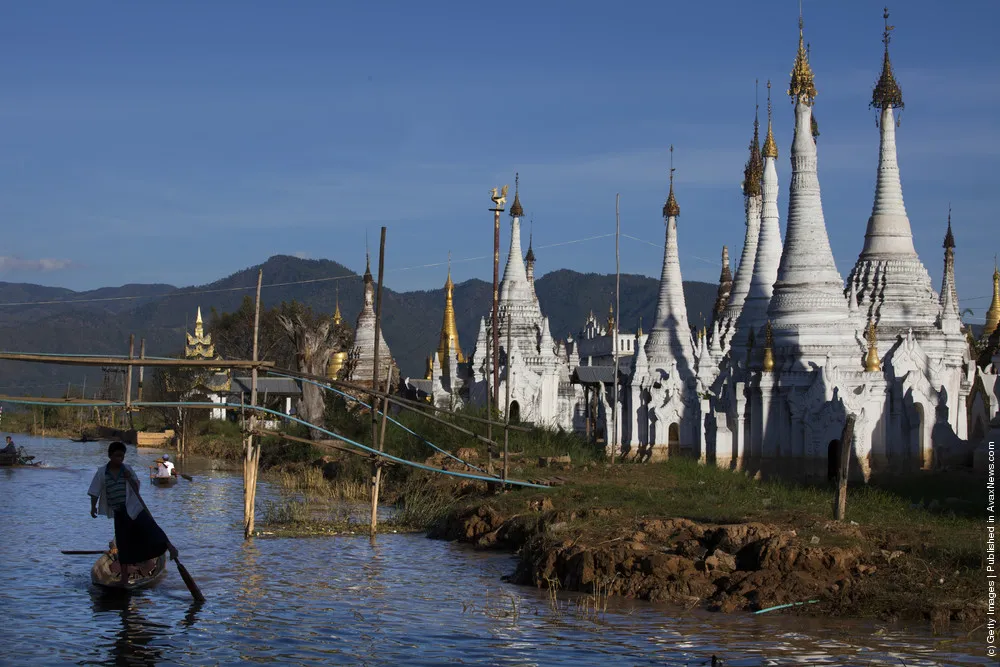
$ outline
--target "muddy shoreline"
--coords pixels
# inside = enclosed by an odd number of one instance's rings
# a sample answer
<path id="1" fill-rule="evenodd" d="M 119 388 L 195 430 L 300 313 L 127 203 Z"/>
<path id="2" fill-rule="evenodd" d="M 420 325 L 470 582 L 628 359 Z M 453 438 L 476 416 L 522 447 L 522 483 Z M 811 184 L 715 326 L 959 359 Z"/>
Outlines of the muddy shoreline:
<path id="1" fill-rule="evenodd" d="M 922 559 L 922 544 L 906 544 L 884 535 L 866 535 L 857 524 L 828 521 L 813 526 L 808 538 L 791 525 L 755 522 L 716 524 L 681 518 L 651 518 L 630 520 L 612 510 L 577 512 L 555 511 L 547 501 L 529 503 L 523 513 L 505 516 L 487 502 L 453 511 L 429 531 L 428 537 L 467 543 L 483 549 L 497 549 L 518 553 L 519 562 L 510 582 L 547 588 L 701 606 L 717 612 L 754 612 L 782 605 L 794 605 L 776 612 L 903 621 L 926 620 L 937 630 L 952 624 L 971 629 L 984 622 L 986 602 L 959 572 L 946 572 Z M 574 530 L 577 522 L 601 521 L 614 527 L 599 537 Z"/>

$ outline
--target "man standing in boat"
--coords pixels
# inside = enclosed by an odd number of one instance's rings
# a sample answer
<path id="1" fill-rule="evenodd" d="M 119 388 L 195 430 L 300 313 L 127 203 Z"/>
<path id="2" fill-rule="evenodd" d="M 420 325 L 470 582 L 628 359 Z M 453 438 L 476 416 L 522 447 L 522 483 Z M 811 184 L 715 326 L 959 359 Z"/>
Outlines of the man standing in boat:
<path id="1" fill-rule="evenodd" d="M 17 448 L 15 444 L 12 439 L 12 437 L 8 435 L 6 438 L 6 446 L 0 451 L 0 455 L 13 457 L 17 455 Z"/>
<path id="2" fill-rule="evenodd" d="M 99 512 L 114 520 L 115 543 L 117 544 L 122 583 L 128 584 L 130 566 L 135 566 L 140 573 L 153 567 L 157 558 L 166 551 L 170 552 L 172 558 L 176 559 L 178 552 L 145 508 L 139 496 L 139 480 L 132 469 L 124 464 L 126 445 L 117 441 L 110 444 L 108 450 L 109 463 L 97 469 L 88 491 L 91 501 L 91 516 L 96 518 Z"/>
<path id="3" fill-rule="evenodd" d="M 156 476 L 159 478 L 169 478 L 177 475 L 174 464 L 169 459 L 169 454 L 163 454 L 160 458 L 156 460 L 157 468 Z"/>

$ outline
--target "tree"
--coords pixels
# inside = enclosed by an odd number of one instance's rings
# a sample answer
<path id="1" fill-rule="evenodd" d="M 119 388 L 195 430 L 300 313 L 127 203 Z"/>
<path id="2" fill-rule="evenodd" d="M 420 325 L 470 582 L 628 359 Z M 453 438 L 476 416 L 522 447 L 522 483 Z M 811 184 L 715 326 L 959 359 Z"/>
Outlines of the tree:
<path id="1" fill-rule="evenodd" d="M 315 375 L 325 375 L 328 363 L 334 352 L 347 349 L 353 338 L 351 329 L 342 323 L 336 325 L 330 315 L 318 315 L 298 302 L 282 303 L 276 317 L 294 351 L 295 366 L 298 371 Z M 325 403 L 322 389 L 314 384 L 304 382 L 298 411 L 301 418 L 311 424 L 322 424 L 325 410 Z M 310 438 L 320 439 L 321 434 L 314 429 L 310 429 Z"/>
<path id="2" fill-rule="evenodd" d="M 255 309 L 254 300 L 249 296 L 245 296 L 239 308 L 231 313 L 219 313 L 213 308 L 211 312 L 208 329 L 213 337 L 216 353 L 226 359 L 251 359 L 253 350 L 253 336 Z M 272 361 L 281 367 L 291 367 L 295 352 L 283 328 L 277 320 L 279 307 L 261 311 L 258 339 L 258 359 Z"/>

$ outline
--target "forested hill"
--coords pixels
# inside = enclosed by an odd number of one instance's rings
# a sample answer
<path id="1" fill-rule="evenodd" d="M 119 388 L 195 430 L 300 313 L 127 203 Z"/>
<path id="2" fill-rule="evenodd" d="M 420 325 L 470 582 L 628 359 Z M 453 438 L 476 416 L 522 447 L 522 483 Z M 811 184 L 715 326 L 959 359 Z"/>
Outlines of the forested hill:
<path id="1" fill-rule="evenodd" d="M 219 313 L 236 311 L 245 296 L 253 295 L 258 269 L 264 269 L 263 307 L 268 308 L 293 299 L 321 312 L 332 313 L 338 298 L 344 319 L 353 326 L 363 299 L 361 277 L 335 261 L 302 259 L 281 255 L 206 285 L 182 288 L 161 284 L 133 284 L 82 292 L 22 283 L 0 283 L 0 350 L 103 354 L 125 354 L 130 333 L 146 340 L 148 355 L 172 355 L 182 351 L 185 330 L 192 330 L 199 305 L 208 324 L 213 309 Z M 400 292 L 384 288 L 384 335 L 404 375 L 423 376 L 426 357 L 437 347 L 443 315 L 444 287 L 435 290 Z M 604 322 L 615 292 L 615 276 L 557 270 L 536 279 L 536 291 L 554 337 L 577 336 L 591 310 Z M 101 370 L 0 361 L 0 394 L 61 395 L 69 384 L 78 387 L 86 381 L 89 395 L 102 379 Z M 481 318 L 489 315 L 492 289 L 488 282 L 471 280 L 455 285 L 454 300 L 461 346 L 471 353 Z M 633 333 L 641 317 L 647 332 L 655 314 L 658 280 L 644 276 L 621 275 L 621 329 Z M 717 287 L 708 283 L 684 282 L 689 320 L 693 327 L 709 319 Z"/>

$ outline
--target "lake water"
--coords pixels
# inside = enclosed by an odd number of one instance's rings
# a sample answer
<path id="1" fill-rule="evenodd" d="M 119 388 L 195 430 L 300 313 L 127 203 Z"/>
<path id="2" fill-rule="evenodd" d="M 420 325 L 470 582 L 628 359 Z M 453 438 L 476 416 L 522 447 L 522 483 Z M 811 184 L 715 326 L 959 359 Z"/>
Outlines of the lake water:
<path id="1" fill-rule="evenodd" d="M 86 491 L 95 469 L 105 461 L 107 443 L 79 443 L 16 435 L 15 441 L 46 464 L 40 468 L 0 469 L 0 665 L 236 665 L 246 663 L 364 665 L 709 665 L 714 654 L 728 666 L 824 664 L 843 665 L 988 665 L 981 639 L 963 636 L 931 636 L 928 627 L 895 628 L 877 624 L 763 615 L 724 615 L 632 601 L 612 601 L 606 612 L 594 613 L 585 596 L 561 595 L 553 602 L 547 592 L 503 583 L 500 577 L 513 571 L 515 562 L 510 555 L 486 554 L 414 534 L 382 534 L 373 546 L 366 535 L 295 539 L 242 539 L 242 477 L 238 471 L 213 470 L 210 462 L 185 461 L 179 468 L 195 477 L 170 488 L 142 488 L 150 510 L 181 552 L 181 558 L 208 599 L 196 606 L 172 563 L 167 577 L 154 587 L 129 596 L 102 594 L 89 580 L 94 556 L 62 556 L 60 549 L 102 549 L 114 534 L 110 519 L 91 519 Z M 160 452 L 130 446 L 126 460 L 141 474 Z M 277 498 L 276 491 L 261 483 L 257 502 Z"/>

